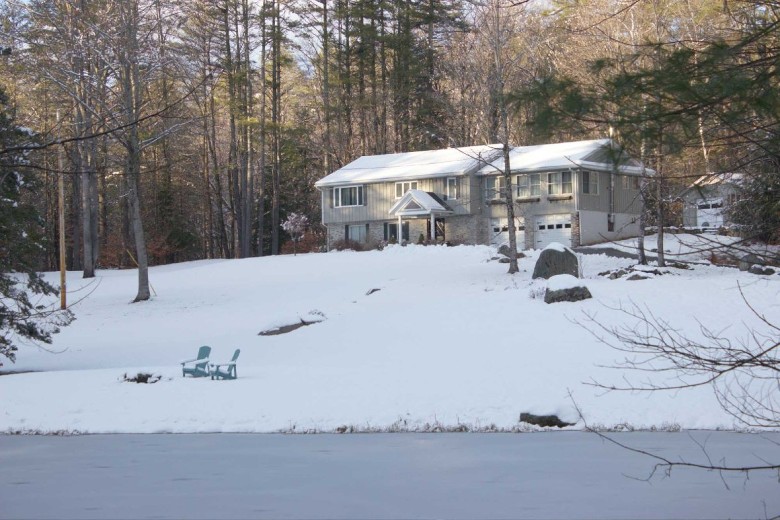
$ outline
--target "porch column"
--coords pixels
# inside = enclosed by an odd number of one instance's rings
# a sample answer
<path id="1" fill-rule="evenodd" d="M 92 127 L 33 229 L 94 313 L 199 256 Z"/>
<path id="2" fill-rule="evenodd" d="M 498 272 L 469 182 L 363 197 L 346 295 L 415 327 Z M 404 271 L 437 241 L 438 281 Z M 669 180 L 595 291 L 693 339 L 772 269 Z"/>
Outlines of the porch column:
<path id="1" fill-rule="evenodd" d="M 430 224 L 430 234 L 429 238 L 435 245 L 436 241 L 436 234 L 435 236 L 436 228 L 436 224 L 435 213 L 431 211 Z"/>
<path id="2" fill-rule="evenodd" d="M 402 218 L 400 214 L 398 216 L 398 223 L 397 234 L 398 234 L 397 238 L 397 242 L 400 246 L 403 242 L 402 223 Z"/>

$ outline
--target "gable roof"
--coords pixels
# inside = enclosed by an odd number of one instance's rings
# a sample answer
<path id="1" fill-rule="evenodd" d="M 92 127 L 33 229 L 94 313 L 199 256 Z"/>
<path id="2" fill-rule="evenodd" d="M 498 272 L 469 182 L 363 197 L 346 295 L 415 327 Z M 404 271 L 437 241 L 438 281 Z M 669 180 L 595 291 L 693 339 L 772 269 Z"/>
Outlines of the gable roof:
<path id="1" fill-rule="evenodd" d="M 438 150 L 367 156 L 363 156 L 316 182 L 317 187 L 358 183 L 362 183 L 465 175 L 477 169 L 487 161 L 492 161 L 501 150 L 501 145 L 482 145 Z"/>
<path id="2" fill-rule="evenodd" d="M 692 191 L 696 191 L 700 192 L 708 188 L 716 188 L 720 186 L 729 184 L 737 187 L 741 187 L 744 181 L 744 175 L 741 173 L 726 172 L 722 173 L 712 173 L 703 175 L 698 178 L 681 192 L 679 196 L 683 196 L 686 195 Z"/>
<path id="3" fill-rule="evenodd" d="M 605 171 L 612 171 L 616 169 L 620 173 L 632 175 L 655 174 L 654 170 L 647 168 L 643 168 L 641 163 L 631 158 L 617 145 L 609 139 L 591 140 L 516 147 L 510 151 L 510 167 L 512 172 L 529 171 L 540 171 L 584 167 L 590 169 Z M 477 171 L 481 175 L 503 172 L 503 158 L 499 158 Z"/>
<path id="4" fill-rule="evenodd" d="M 432 193 L 419 190 L 409 190 L 391 207 L 388 213 L 392 215 L 427 215 L 433 213 L 450 213 L 452 210 L 439 197 Z"/>

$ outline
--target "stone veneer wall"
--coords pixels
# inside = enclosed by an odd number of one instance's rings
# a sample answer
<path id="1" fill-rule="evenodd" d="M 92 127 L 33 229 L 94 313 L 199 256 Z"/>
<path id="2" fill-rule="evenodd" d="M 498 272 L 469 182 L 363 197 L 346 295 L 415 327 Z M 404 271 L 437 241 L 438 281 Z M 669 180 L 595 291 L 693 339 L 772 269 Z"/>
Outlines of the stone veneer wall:
<path id="1" fill-rule="evenodd" d="M 580 246 L 580 221 L 579 214 L 580 213 L 576 212 L 571 215 L 572 230 L 571 235 L 571 242 L 570 247 L 576 248 Z"/>
<path id="2" fill-rule="evenodd" d="M 445 220 L 445 238 L 447 242 L 454 244 L 473 244 L 482 243 L 478 240 L 477 227 L 478 216 L 448 216 Z"/>

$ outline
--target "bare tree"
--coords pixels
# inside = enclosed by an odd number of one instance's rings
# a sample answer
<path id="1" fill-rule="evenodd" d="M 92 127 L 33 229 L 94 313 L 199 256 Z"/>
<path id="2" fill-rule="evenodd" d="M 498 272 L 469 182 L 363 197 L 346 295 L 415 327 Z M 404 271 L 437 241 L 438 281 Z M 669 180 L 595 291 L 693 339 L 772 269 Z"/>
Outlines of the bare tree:
<path id="1" fill-rule="evenodd" d="M 592 381 L 593 386 L 610 391 L 654 392 L 667 391 L 681 391 L 702 386 L 711 386 L 722 409 L 744 427 L 754 429 L 777 428 L 780 424 L 780 327 L 748 302 L 740 288 L 742 299 L 759 322 L 757 327 L 746 327 L 743 337 L 735 339 L 702 324 L 698 325 L 701 339 L 695 339 L 649 309 L 634 303 L 614 308 L 625 320 L 621 326 L 606 325 L 591 314 L 580 324 L 600 341 L 625 356 L 612 367 L 643 375 L 638 382 L 626 377 L 621 384 Z M 759 466 L 743 467 L 731 467 L 722 464 L 703 467 L 721 470 L 744 471 L 754 469 L 769 469 L 780 470 L 780 463 L 768 462 Z M 661 466 L 690 465 L 658 458 Z"/>

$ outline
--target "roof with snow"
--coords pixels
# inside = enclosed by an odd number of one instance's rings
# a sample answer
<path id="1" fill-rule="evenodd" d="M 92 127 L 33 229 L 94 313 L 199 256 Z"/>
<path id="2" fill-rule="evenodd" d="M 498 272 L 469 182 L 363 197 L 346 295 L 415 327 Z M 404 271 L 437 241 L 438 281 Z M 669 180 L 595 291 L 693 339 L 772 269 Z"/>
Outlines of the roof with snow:
<path id="1" fill-rule="evenodd" d="M 409 190 L 389 209 L 389 214 L 394 215 L 410 216 L 415 215 L 428 215 L 432 213 L 451 213 L 452 210 L 448 207 L 446 203 L 433 193 L 420 190 Z"/>
<path id="2" fill-rule="evenodd" d="M 652 169 L 644 168 L 640 162 L 633 159 L 620 147 L 609 139 L 581 141 L 518 147 L 513 148 L 510 153 L 510 167 L 512 172 L 527 171 L 541 171 L 572 168 L 583 168 L 606 171 L 616 170 L 621 173 L 631 175 L 651 175 L 655 173 Z M 503 158 L 498 158 L 489 165 L 482 167 L 478 173 L 482 175 L 503 172 Z"/>
<path id="3" fill-rule="evenodd" d="M 494 160 L 501 150 L 501 144 L 487 145 L 414 152 L 368 156 L 363 156 L 316 182 L 317 187 L 359 183 L 390 181 L 408 178 L 415 179 L 464 175 L 470 173 L 490 161 Z"/>
<path id="4" fill-rule="evenodd" d="M 688 188 L 711 186 L 728 183 L 739 185 L 743 182 L 744 176 L 742 173 L 735 173 L 727 172 L 725 173 L 711 173 L 700 177 Z"/>

